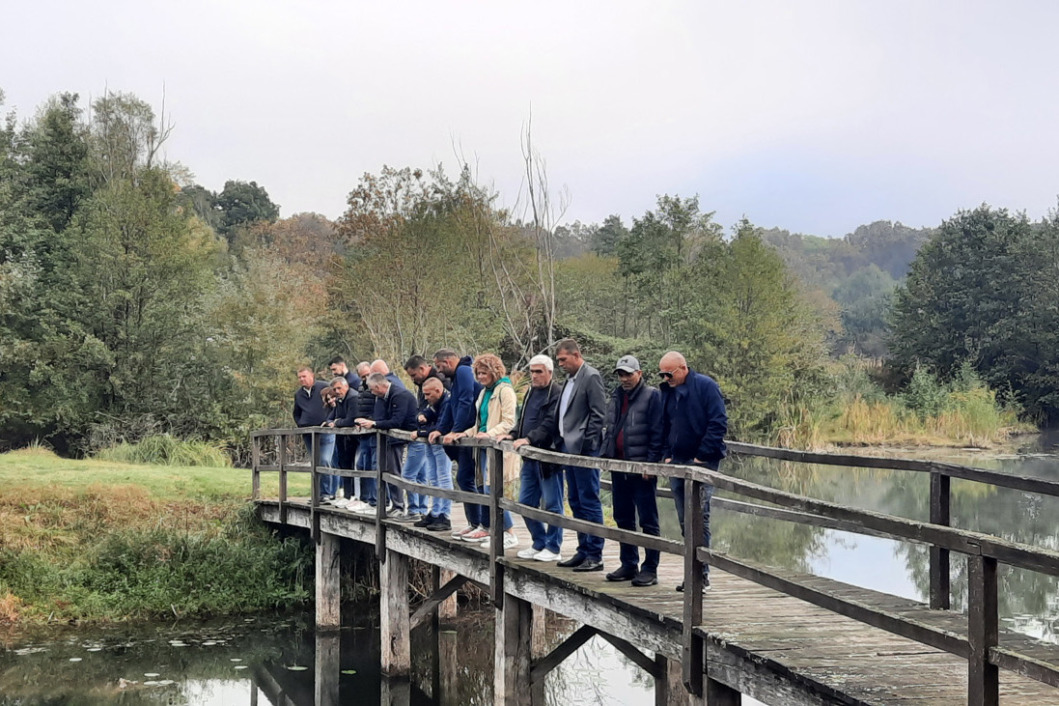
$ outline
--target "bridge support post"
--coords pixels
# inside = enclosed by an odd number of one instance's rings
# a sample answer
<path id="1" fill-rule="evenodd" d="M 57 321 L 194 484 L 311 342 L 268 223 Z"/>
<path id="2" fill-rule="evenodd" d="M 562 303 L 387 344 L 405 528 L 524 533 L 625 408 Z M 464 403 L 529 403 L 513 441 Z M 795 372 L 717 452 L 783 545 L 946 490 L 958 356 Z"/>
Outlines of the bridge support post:
<path id="1" fill-rule="evenodd" d="M 409 558 L 387 549 L 385 562 L 380 568 L 381 669 L 384 675 L 392 677 L 408 677 L 410 673 L 410 620 L 408 591 L 409 577 Z"/>
<path id="2" fill-rule="evenodd" d="M 929 551 L 929 605 L 932 610 L 950 610 L 950 550 L 931 544 Z M 951 497 L 950 490 L 951 480 L 949 476 L 932 470 L 930 477 L 930 523 L 947 526 L 951 526 Z"/>
<path id="3" fill-rule="evenodd" d="M 379 703 L 389 706 L 408 706 L 411 702 L 411 684 L 407 677 L 403 677 L 391 678 L 384 675 L 381 681 L 380 688 L 380 698 Z"/>
<path id="4" fill-rule="evenodd" d="M 339 536 L 321 531 L 317 537 L 315 566 L 316 624 L 318 628 L 335 628 L 340 626 L 341 620 L 340 600 L 342 556 L 340 550 L 341 540 Z"/>
<path id="5" fill-rule="evenodd" d="M 532 604 L 508 593 L 503 593 L 501 607 L 496 609 L 495 646 L 495 693 L 494 702 L 499 706 L 532 706 L 532 690 L 527 688 L 531 683 L 531 668 Z M 502 527 L 502 519 L 496 520 Z M 543 674 L 540 679 L 543 683 Z"/>
<path id="6" fill-rule="evenodd" d="M 340 652 L 340 633 L 335 630 L 317 630 L 316 635 L 315 653 L 314 704 L 318 706 L 339 706 Z"/>
<path id="7" fill-rule="evenodd" d="M 703 565 L 697 550 L 704 545 L 704 520 L 703 515 L 704 483 L 692 475 L 685 479 L 684 534 L 685 543 L 684 560 L 684 591 L 682 653 L 682 669 L 684 686 L 691 696 L 691 703 L 696 703 L 695 697 L 701 699 L 703 695 L 703 677 L 705 669 L 705 644 L 703 638 L 696 633 L 696 628 L 702 624 L 703 602 L 702 598 L 703 576 Z"/>

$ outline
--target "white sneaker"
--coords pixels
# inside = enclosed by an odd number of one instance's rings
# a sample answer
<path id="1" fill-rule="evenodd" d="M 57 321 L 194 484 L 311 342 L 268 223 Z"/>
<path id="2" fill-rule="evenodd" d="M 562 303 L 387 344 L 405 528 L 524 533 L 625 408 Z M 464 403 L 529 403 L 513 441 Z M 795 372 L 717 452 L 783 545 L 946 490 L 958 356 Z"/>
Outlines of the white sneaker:
<path id="1" fill-rule="evenodd" d="M 365 508 L 370 508 L 370 505 L 358 499 L 351 499 L 347 505 L 347 509 L 354 512 L 359 512 Z"/>
<path id="2" fill-rule="evenodd" d="M 560 561 L 562 558 L 561 554 L 544 549 L 535 554 L 532 558 L 538 561 L 548 562 L 555 561 Z"/>
<path id="3" fill-rule="evenodd" d="M 503 546 L 505 550 L 508 549 L 513 548 L 519 545 L 519 540 L 516 534 L 510 531 L 505 531 L 503 534 Z"/>
<path id="4" fill-rule="evenodd" d="M 331 503 L 335 508 L 344 509 L 348 509 L 348 501 L 342 498 L 337 498 Z"/>
<path id="5" fill-rule="evenodd" d="M 521 559 L 531 559 L 535 558 L 538 553 L 544 550 L 535 550 L 532 546 L 523 549 L 518 552 L 516 556 Z"/>
<path id="6" fill-rule="evenodd" d="M 455 530 L 451 532 L 451 536 L 457 538 L 461 538 L 467 534 L 475 530 L 477 528 L 471 525 L 467 525 L 460 529 Z"/>
<path id="7" fill-rule="evenodd" d="M 368 503 L 364 503 L 363 507 L 355 511 L 356 513 L 365 515 L 372 514 L 376 514 L 377 508 L 372 506 Z"/>

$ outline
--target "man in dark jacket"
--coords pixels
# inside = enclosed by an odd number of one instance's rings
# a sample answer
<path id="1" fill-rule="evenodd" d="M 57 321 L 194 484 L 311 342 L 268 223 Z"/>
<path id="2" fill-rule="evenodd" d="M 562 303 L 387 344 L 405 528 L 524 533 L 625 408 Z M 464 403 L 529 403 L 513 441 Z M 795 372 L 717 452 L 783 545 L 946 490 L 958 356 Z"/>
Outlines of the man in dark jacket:
<path id="1" fill-rule="evenodd" d="M 300 387 L 294 394 L 293 418 L 298 427 L 320 426 L 326 421 L 330 411 L 323 398 L 323 391 L 329 388 L 327 383 L 316 380 L 313 370 L 306 365 L 298 369 L 297 375 Z M 320 446 L 319 461 L 321 466 L 331 467 L 333 463 L 334 443 L 334 434 L 317 434 L 316 438 Z M 329 475 L 322 475 L 320 487 L 320 498 L 323 502 L 332 500 L 337 489 L 336 483 L 337 477 Z M 313 434 L 304 434 L 303 439 L 307 450 L 311 455 Z"/>
<path id="2" fill-rule="evenodd" d="M 423 382 L 422 389 L 426 405 L 420 408 L 419 427 L 416 433 L 419 440 L 423 442 L 415 445 L 426 447 L 426 483 L 444 490 L 452 490 L 452 462 L 442 446 L 426 443 L 431 432 L 435 430 L 450 396 L 439 377 L 429 377 Z M 417 525 L 436 532 L 451 530 L 451 500 L 432 495 L 432 504 L 428 513 Z M 408 456 L 412 455 L 410 447 Z"/>
<path id="3" fill-rule="evenodd" d="M 628 355 L 618 359 L 615 370 L 620 383 L 613 392 L 606 422 L 607 429 L 602 456 L 607 458 L 657 463 L 661 461 L 663 448 L 662 405 L 661 393 L 644 382 L 640 364 L 634 356 Z M 657 477 L 632 473 L 612 472 L 614 518 L 618 528 L 635 531 L 637 514 L 643 534 L 661 536 L 656 498 Z M 639 551 L 637 545 L 621 542 L 620 547 L 621 566 L 606 576 L 609 581 L 631 580 L 634 586 L 648 586 L 657 584 L 658 550 L 646 549 L 644 563 L 639 565 Z"/>
<path id="4" fill-rule="evenodd" d="M 359 395 L 356 389 L 351 389 L 345 376 L 338 376 L 333 379 L 330 386 L 334 393 L 335 405 L 331 412 L 325 425 L 336 428 L 351 428 L 356 426 L 355 421 L 358 409 L 357 403 Z M 352 435 L 335 435 L 335 447 L 334 460 L 336 468 L 352 470 L 355 464 L 357 447 L 357 437 Z M 334 504 L 339 507 L 348 508 L 354 501 L 351 484 L 345 486 L 346 482 L 353 479 L 341 478 L 342 483 L 346 488 L 346 496 L 342 501 L 336 500 Z"/>
<path id="5" fill-rule="evenodd" d="M 660 388 L 663 397 L 664 463 L 698 465 L 715 471 L 719 470 L 719 463 L 727 454 L 724 438 L 727 432 L 727 419 L 724 401 L 718 384 L 712 378 L 689 369 L 683 354 L 670 350 L 659 361 L 659 374 L 663 379 Z M 670 478 L 670 486 L 673 492 L 678 517 L 683 533 L 684 521 L 684 479 Z M 714 486 L 706 485 L 703 506 L 704 532 L 704 545 L 709 548 L 711 543 L 710 518 L 710 504 Z M 709 587 L 708 564 L 704 568 L 704 589 Z M 676 590 L 684 590 L 682 582 Z"/>
<path id="6" fill-rule="evenodd" d="M 516 448 L 528 443 L 527 437 L 534 429 L 547 426 L 550 419 L 556 416 L 562 388 L 553 378 L 553 362 L 547 355 L 536 355 L 529 362 L 529 369 L 531 386 L 524 399 L 520 415 L 511 436 L 516 440 L 514 444 Z M 561 515 L 564 511 L 562 469 L 552 464 L 545 464 L 533 459 L 522 458 L 519 502 L 537 508 L 543 506 L 544 510 Z M 532 545 L 518 552 L 519 558 L 543 561 L 559 561 L 563 530 L 561 526 L 551 526 L 526 517 L 524 521 L 532 539 Z"/>
<path id="7" fill-rule="evenodd" d="M 404 387 L 399 388 L 391 382 L 385 374 L 374 372 L 368 376 L 368 385 L 371 392 L 376 398 L 373 419 L 359 418 L 355 421 L 359 426 L 368 429 L 415 431 L 417 422 L 416 397 Z M 378 449 L 380 457 L 379 462 L 383 462 L 382 453 L 386 453 L 386 471 L 400 476 L 403 451 L 407 441 L 390 438 L 386 440 L 385 449 Z M 404 515 L 401 490 L 387 483 L 388 495 L 393 506 L 386 516 L 396 518 Z"/>
<path id="8" fill-rule="evenodd" d="M 472 370 L 473 359 L 470 355 L 461 357 L 452 349 L 445 348 L 437 351 L 434 356 L 435 368 L 451 379 L 450 396 L 436 428 L 429 436 L 430 443 L 436 443 L 439 438 L 454 431 L 461 432 L 474 426 L 476 422 L 476 399 L 481 388 Z M 474 459 L 474 448 L 457 446 L 454 454 L 457 465 L 456 483 L 459 489 L 469 492 L 479 492 L 476 480 L 476 469 Z M 454 536 L 461 536 L 473 531 L 482 525 L 483 506 L 465 503 L 464 508 L 467 526 L 454 531 Z"/>

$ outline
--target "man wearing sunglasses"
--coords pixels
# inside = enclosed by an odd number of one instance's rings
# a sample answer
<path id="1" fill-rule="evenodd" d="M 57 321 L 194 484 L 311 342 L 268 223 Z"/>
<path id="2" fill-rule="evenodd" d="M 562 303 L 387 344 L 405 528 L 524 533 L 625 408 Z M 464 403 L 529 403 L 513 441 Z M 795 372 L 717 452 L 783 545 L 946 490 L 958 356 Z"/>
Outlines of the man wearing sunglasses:
<path id="1" fill-rule="evenodd" d="M 710 377 L 690 369 L 683 355 L 671 350 L 663 356 L 659 363 L 660 388 L 663 401 L 662 419 L 664 438 L 663 462 L 687 465 L 697 465 L 716 471 L 720 462 L 727 454 L 724 438 L 727 431 L 727 419 L 724 401 L 718 384 Z M 684 525 L 684 478 L 670 478 L 670 486 L 673 492 L 679 522 L 683 533 Z M 706 485 L 704 495 L 703 511 L 704 527 L 704 545 L 709 548 L 711 542 L 710 519 L 710 503 L 714 486 Z M 709 566 L 704 565 L 704 589 L 709 587 Z M 676 590 L 684 590 L 682 582 Z"/>

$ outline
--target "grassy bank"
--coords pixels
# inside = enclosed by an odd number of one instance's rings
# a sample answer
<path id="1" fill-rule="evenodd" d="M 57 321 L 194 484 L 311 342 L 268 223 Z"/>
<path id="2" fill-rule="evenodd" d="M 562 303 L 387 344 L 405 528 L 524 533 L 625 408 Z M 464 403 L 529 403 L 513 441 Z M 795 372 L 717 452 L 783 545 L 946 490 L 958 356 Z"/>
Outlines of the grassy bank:
<path id="1" fill-rule="evenodd" d="M 278 540 L 249 513 L 250 471 L 228 468 L 136 465 L 111 461 L 63 459 L 44 449 L 26 449 L 0 454 L 0 608 L 0 623 L 58 620 L 116 620 L 165 616 L 194 617 L 255 611 L 304 603 L 310 599 L 312 554 L 297 539 Z M 263 493 L 276 495 L 276 477 L 263 479 Z M 291 493 L 305 494 L 308 490 L 292 484 Z"/>

